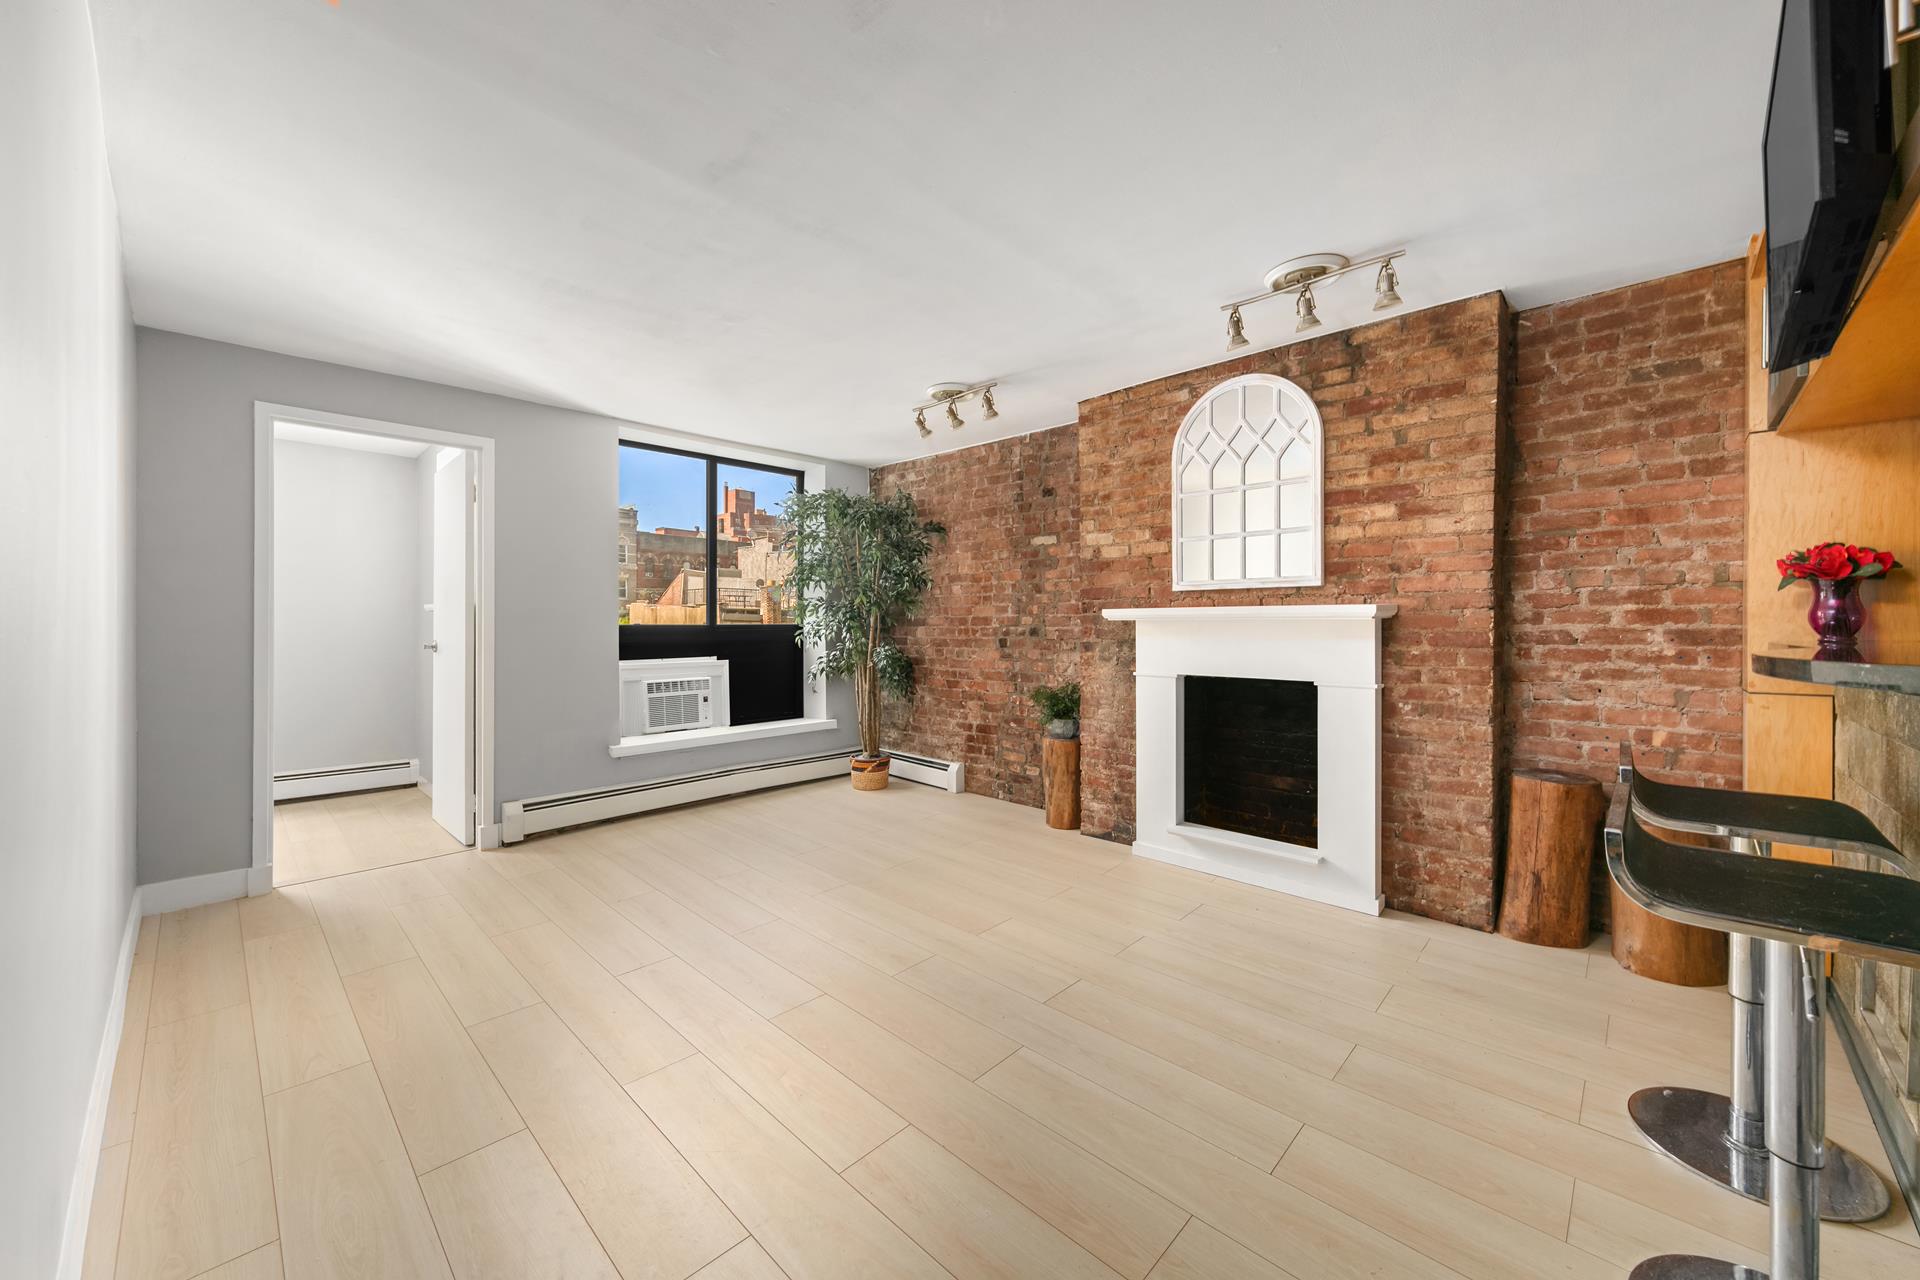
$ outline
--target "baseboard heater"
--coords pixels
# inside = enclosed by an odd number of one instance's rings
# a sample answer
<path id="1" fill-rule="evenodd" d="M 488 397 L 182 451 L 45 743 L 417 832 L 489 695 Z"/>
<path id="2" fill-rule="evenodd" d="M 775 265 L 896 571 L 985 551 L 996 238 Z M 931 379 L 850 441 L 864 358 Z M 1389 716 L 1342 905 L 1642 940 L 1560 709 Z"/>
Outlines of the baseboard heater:
<path id="1" fill-rule="evenodd" d="M 273 797 L 275 801 L 411 785 L 419 780 L 419 760 L 391 760 L 363 764 L 275 773 L 273 779 Z"/>
<path id="2" fill-rule="evenodd" d="M 964 787 L 964 766 L 958 762 L 943 761 L 900 752 L 891 752 L 890 773 L 903 780 L 924 784 L 953 793 L 960 793 Z"/>
<path id="3" fill-rule="evenodd" d="M 508 802 L 502 805 L 501 838 L 504 844 L 517 842 L 532 834 L 715 798 L 847 774 L 850 751 L 843 749 L 833 752 L 701 772 L 623 786 Z"/>

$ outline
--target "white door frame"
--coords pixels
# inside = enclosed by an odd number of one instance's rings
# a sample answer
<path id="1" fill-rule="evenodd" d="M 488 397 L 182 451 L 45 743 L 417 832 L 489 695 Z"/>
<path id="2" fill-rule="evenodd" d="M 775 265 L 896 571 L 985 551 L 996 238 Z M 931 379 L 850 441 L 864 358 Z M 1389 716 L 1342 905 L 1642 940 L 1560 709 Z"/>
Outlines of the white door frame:
<path id="1" fill-rule="evenodd" d="M 474 743 L 478 846 L 500 847 L 494 780 L 495 742 L 495 642 L 494 568 L 495 441 L 491 438 L 257 401 L 254 406 L 253 792 L 249 894 L 262 894 L 272 888 L 273 763 L 272 758 L 274 491 L 274 423 L 283 421 L 472 450 L 477 461 L 477 500 L 478 552 L 474 578 L 477 594 Z"/>

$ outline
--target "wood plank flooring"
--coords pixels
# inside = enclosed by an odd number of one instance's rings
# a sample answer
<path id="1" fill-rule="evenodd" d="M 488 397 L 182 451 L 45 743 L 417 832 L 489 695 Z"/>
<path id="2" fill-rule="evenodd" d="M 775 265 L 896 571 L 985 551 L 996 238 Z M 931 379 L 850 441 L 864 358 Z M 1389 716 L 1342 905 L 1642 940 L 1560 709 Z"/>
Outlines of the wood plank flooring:
<path id="1" fill-rule="evenodd" d="M 274 880 L 278 887 L 348 874 L 446 854 L 462 846 L 431 818 L 431 800 L 415 786 L 277 802 L 273 811 Z"/>
<path id="2" fill-rule="evenodd" d="M 779 1280 L 921 1277 L 1167 1280 L 1620 1279 L 1642 1257 L 1671 1249 L 1764 1262 L 1767 1212 L 1715 1189 L 1642 1146 L 1621 1113 L 1629 1090 L 1658 1082 L 1724 1088 L 1726 995 L 1650 984 L 1618 970 L 1601 940 L 1585 951 L 1548 951 L 1402 914 L 1372 919 L 1132 857 L 1125 848 L 1045 829 L 1037 811 L 906 785 L 862 795 L 836 779 L 542 837 L 504 851 L 456 851 L 408 818 L 404 793 L 374 793 L 340 809 L 280 807 L 280 868 L 312 875 L 262 898 L 193 909 L 146 922 L 134 967 L 87 1247 L 86 1280 L 368 1280 L 379 1277 Z M 1920 1238 L 1899 1206 L 1880 1223 L 1822 1229 L 1828 1277 L 1920 1276 Z M 1885 1167 L 1845 1064 L 1829 1076 L 1830 1132 Z"/>

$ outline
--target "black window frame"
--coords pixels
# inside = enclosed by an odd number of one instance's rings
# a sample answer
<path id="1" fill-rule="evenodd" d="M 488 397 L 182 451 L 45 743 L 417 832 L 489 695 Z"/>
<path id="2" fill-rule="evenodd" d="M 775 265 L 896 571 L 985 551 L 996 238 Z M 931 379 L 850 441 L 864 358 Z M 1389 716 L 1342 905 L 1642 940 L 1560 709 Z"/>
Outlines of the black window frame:
<path id="1" fill-rule="evenodd" d="M 649 442 L 623 439 L 619 442 L 621 447 L 691 458 L 705 462 L 705 548 L 706 554 L 705 623 L 694 625 L 717 630 L 723 626 L 718 619 L 718 540 L 717 535 L 719 491 L 718 467 L 726 465 L 788 476 L 793 479 L 796 493 L 805 493 L 805 476 L 803 470 L 783 467 Z M 765 623 L 732 623 L 724 625 L 728 630 L 743 627 L 784 625 Z M 636 521 L 636 534 L 643 532 Z"/>

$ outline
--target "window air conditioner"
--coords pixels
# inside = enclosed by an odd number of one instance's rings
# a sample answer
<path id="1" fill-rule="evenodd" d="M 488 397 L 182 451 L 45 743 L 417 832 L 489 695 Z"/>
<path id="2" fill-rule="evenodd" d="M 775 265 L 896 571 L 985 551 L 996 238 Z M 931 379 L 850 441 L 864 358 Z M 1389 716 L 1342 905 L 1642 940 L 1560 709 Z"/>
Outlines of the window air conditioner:
<path id="1" fill-rule="evenodd" d="M 643 680 L 642 733 L 649 734 L 712 726 L 712 677 L 699 676 L 679 678 L 652 678 Z"/>
<path id="2" fill-rule="evenodd" d="M 710 656 L 685 658 L 630 660 L 620 662 L 620 732 L 624 738 L 708 728 L 726 728 L 730 723 L 729 664 L 725 661 Z"/>

